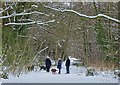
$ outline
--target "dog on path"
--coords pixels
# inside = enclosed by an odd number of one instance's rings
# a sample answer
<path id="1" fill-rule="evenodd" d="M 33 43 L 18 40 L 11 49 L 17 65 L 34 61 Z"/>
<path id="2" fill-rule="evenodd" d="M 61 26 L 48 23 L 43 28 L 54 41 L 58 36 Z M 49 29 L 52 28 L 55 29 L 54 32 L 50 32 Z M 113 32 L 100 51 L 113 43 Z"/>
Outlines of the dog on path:
<path id="1" fill-rule="evenodd" d="M 51 70 L 52 74 L 56 74 L 57 73 L 57 69 L 53 68 Z"/>

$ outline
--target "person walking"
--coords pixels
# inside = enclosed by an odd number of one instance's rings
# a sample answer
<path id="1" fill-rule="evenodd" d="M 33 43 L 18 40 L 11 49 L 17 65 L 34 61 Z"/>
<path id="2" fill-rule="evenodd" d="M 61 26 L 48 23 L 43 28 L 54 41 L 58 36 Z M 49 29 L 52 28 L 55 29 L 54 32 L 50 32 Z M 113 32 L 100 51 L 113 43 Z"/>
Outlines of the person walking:
<path id="1" fill-rule="evenodd" d="M 58 58 L 58 62 L 57 67 L 59 70 L 58 74 L 62 74 L 61 73 L 62 62 L 61 58 Z"/>
<path id="2" fill-rule="evenodd" d="M 66 68 L 66 74 L 69 74 L 70 72 L 70 61 L 69 57 L 68 57 L 65 64 Z"/>
<path id="3" fill-rule="evenodd" d="M 46 67 L 46 71 L 49 72 L 50 70 L 51 65 L 51 61 L 49 57 L 48 55 L 45 61 Z"/>

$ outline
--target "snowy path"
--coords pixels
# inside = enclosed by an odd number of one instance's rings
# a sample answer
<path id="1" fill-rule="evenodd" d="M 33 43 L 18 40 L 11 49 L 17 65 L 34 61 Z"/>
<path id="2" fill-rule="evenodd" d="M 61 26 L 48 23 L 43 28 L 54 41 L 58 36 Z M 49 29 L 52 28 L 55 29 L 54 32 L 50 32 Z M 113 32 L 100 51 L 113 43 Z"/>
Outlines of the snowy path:
<path id="1" fill-rule="evenodd" d="M 72 67 L 71 70 L 71 74 L 65 74 L 65 68 L 62 69 L 62 74 L 58 74 L 54 75 L 55 74 L 44 72 L 46 71 L 33 72 L 26 74 L 22 75 L 19 77 L 10 77 L 10 78 L 5 80 L 4 78 L 2 81 L 4 83 L 117 83 L 118 81 L 118 80 L 112 77 L 108 77 L 97 75 L 99 76 L 92 76 L 86 77 L 84 74 L 84 72 L 82 75 L 78 75 L 78 71 L 79 71 L 76 67 Z M 81 70 L 84 71 L 84 68 L 80 68 L 80 72 Z"/>
<path id="2" fill-rule="evenodd" d="M 75 74 L 65 75 L 64 74 L 58 75 L 59 74 L 55 75 L 48 73 L 44 72 L 40 72 L 36 73 L 32 72 L 32 73 L 25 75 L 22 76 L 17 78 L 12 78 L 7 80 L 3 80 L 3 83 L 117 83 L 117 80 L 110 78 L 112 79 L 108 78 L 105 78 L 98 76 L 91 77 L 79 76 Z"/>

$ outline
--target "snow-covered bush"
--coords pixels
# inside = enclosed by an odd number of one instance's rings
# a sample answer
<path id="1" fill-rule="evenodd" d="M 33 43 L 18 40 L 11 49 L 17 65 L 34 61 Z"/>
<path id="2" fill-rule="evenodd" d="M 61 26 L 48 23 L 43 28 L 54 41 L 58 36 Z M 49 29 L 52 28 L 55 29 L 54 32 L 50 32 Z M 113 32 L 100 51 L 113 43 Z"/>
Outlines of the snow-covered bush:
<path id="1" fill-rule="evenodd" d="M 115 70 L 114 73 L 114 78 L 120 77 L 120 71 L 119 70 Z"/>
<path id="2" fill-rule="evenodd" d="M 71 62 L 71 66 L 72 65 L 78 66 L 82 64 L 81 60 L 76 58 L 69 57 Z"/>
<path id="3" fill-rule="evenodd" d="M 95 70 L 94 68 L 87 68 L 87 71 L 86 76 L 94 76 Z"/>
<path id="4" fill-rule="evenodd" d="M 0 72 L 0 77 L 4 79 L 8 79 L 8 74 L 6 72 L 2 72 L 1 74 Z"/>

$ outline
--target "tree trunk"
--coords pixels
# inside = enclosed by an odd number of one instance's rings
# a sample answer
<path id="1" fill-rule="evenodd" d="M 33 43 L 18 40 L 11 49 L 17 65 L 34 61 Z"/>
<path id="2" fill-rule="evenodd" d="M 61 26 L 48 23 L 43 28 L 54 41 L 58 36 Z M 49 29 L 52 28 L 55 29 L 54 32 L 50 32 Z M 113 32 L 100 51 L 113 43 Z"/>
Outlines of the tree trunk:
<path id="1" fill-rule="evenodd" d="M 0 56 L 2 53 L 2 19 L 0 19 Z M 0 8 L 2 8 L 2 2 L 0 2 Z M 2 12 L 0 15 L 1 16 L 2 16 Z"/>
<path id="2" fill-rule="evenodd" d="M 119 62 L 118 66 L 119 68 L 117 69 L 120 69 L 120 37 L 118 40 L 118 48 L 119 46 L 118 52 L 118 56 Z M 120 19 L 120 2 L 118 2 L 118 13 L 119 11 L 118 16 L 119 21 Z M 120 29 L 118 32 L 118 35 L 120 35 Z M 120 28 L 120 24 L 118 24 L 119 30 Z M 120 78 L 119 81 L 120 83 Z"/>

